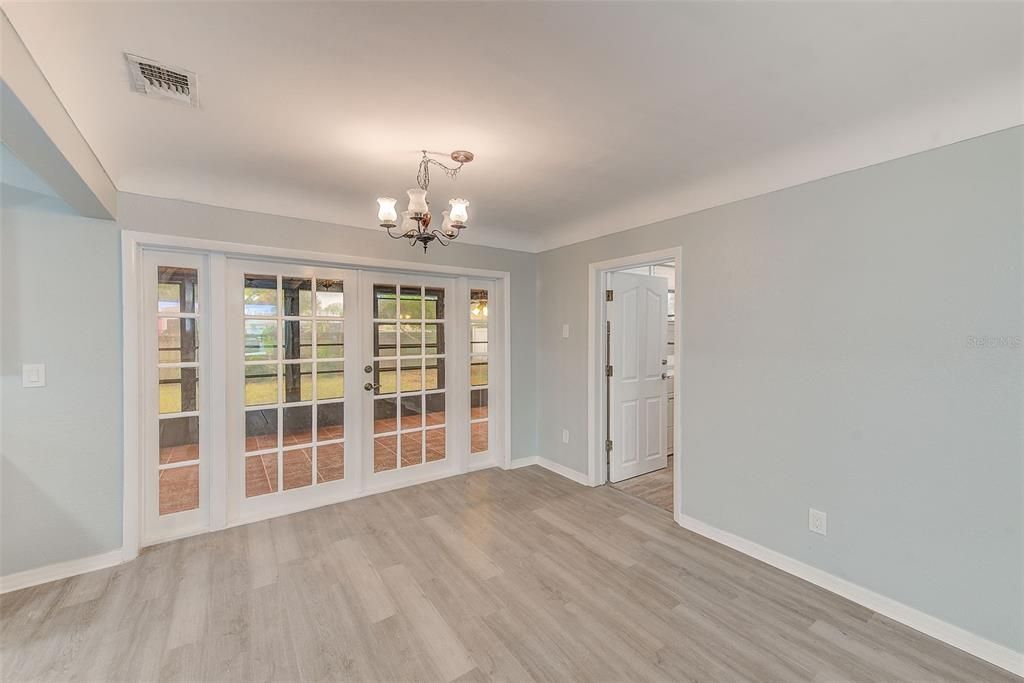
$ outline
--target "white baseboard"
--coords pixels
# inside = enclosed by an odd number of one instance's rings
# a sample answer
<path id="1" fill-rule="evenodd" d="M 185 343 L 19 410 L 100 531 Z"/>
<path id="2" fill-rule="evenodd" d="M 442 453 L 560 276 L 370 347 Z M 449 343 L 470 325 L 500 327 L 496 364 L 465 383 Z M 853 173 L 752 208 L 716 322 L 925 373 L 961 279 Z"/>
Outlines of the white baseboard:
<path id="1" fill-rule="evenodd" d="M 533 465 L 537 465 L 542 467 L 582 485 L 587 486 L 591 486 L 588 475 L 579 472 L 554 461 L 540 456 L 532 456 L 530 457 L 513 460 L 509 469 L 513 469 Z"/>
<path id="2" fill-rule="evenodd" d="M 98 555 L 72 560 L 57 563 L 0 577 L 0 594 L 29 587 L 121 564 L 124 560 L 122 549 L 118 549 Z"/>
<path id="3" fill-rule="evenodd" d="M 1024 654 L 994 642 L 892 599 L 731 533 L 717 528 L 685 515 L 677 515 L 677 522 L 684 528 L 729 547 L 850 600 L 871 610 L 964 651 L 1017 675 L 1024 676 Z"/>

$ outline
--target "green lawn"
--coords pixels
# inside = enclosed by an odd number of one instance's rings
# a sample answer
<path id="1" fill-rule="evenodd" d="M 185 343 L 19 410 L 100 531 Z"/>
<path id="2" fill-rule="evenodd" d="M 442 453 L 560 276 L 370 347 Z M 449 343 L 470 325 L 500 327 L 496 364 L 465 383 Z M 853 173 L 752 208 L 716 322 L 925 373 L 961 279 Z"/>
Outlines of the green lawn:
<path id="1" fill-rule="evenodd" d="M 245 388 L 246 405 L 251 406 L 277 403 L 278 380 L 272 377 L 254 377 L 246 381 Z M 318 398 L 323 399 L 343 398 L 345 389 L 344 374 L 321 374 L 318 378 Z M 181 412 L 181 385 L 176 383 L 159 384 L 160 414 Z M 487 385 L 488 380 L 488 367 L 485 363 L 471 366 L 471 382 L 473 386 Z M 422 389 L 419 373 L 403 373 L 401 390 L 410 392 Z M 396 372 L 382 372 L 380 376 L 381 392 L 385 394 L 396 393 Z M 312 376 L 304 373 L 301 377 L 301 400 L 306 401 L 312 399 Z M 437 387 L 437 368 L 428 368 L 425 372 L 426 387 Z"/>

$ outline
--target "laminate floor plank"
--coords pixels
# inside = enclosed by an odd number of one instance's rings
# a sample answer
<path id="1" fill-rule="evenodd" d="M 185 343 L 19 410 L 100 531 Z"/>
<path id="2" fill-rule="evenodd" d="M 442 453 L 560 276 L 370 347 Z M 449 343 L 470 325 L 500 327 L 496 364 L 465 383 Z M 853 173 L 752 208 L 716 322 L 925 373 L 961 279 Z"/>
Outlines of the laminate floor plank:
<path id="1" fill-rule="evenodd" d="M 802 580 L 677 526 L 669 512 L 612 487 L 586 488 L 537 466 L 507 471 L 489 469 L 147 548 L 131 563 L 0 596 L 0 675 L 3 681 L 344 681 L 417 682 L 550 681 L 837 682 L 914 681 L 1024 683 L 1022 679 Z"/>

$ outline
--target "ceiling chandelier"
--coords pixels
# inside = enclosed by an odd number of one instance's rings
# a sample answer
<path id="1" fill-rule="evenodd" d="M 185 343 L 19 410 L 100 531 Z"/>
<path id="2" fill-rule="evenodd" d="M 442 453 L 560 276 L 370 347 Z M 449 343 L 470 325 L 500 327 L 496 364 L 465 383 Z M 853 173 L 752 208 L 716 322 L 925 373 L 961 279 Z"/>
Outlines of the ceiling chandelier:
<path id="1" fill-rule="evenodd" d="M 424 149 L 417 173 L 417 187 L 407 190 L 409 201 L 407 210 L 402 212 L 402 223 L 398 226 L 397 199 L 390 197 L 378 197 L 378 221 L 393 239 L 408 239 L 411 245 L 422 244 L 425 253 L 429 244 L 435 240 L 447 247 L 467 226 L 469 201 L 461 198 L 449 199 L 449 210 L 443 212 L 440 228 L 431 228 L 432 218 L 426 196 L 430 181 L 430 166 L 437 166 L 449 177 L 454 179 L 463 166 L 474 159 L 473 153 L 462 150 L 453 151 L 449 156 L 458 166 L 448 166 L 430 157 Z"/>

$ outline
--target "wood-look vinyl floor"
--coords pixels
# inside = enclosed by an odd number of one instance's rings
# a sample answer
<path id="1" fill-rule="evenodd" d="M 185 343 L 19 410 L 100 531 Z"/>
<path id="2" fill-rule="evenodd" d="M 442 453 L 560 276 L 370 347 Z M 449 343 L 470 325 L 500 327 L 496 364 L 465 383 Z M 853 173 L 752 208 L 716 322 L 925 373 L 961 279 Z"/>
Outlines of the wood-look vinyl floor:
<path id="1" fill-rule="evenodd" d="M 641 499 L 671 513 L 673 506 L 674 456 L 669 456 L 665 468 L 616 483 L 611 486 L 630 495 Z"/>
<path id="2" fill-rule="evenodd" d="M 356 681 L 640 681 L 1019 681 L 1003 671 L 839 597 L 678 527 L 666 513 L 609 487 L 585 488 L 535 466 L 512 471 L 483 471 L 153 547 L 129 564 L 3 595 L 0 605 L 2 680 L 261 681 L 351 680 Z"/>

